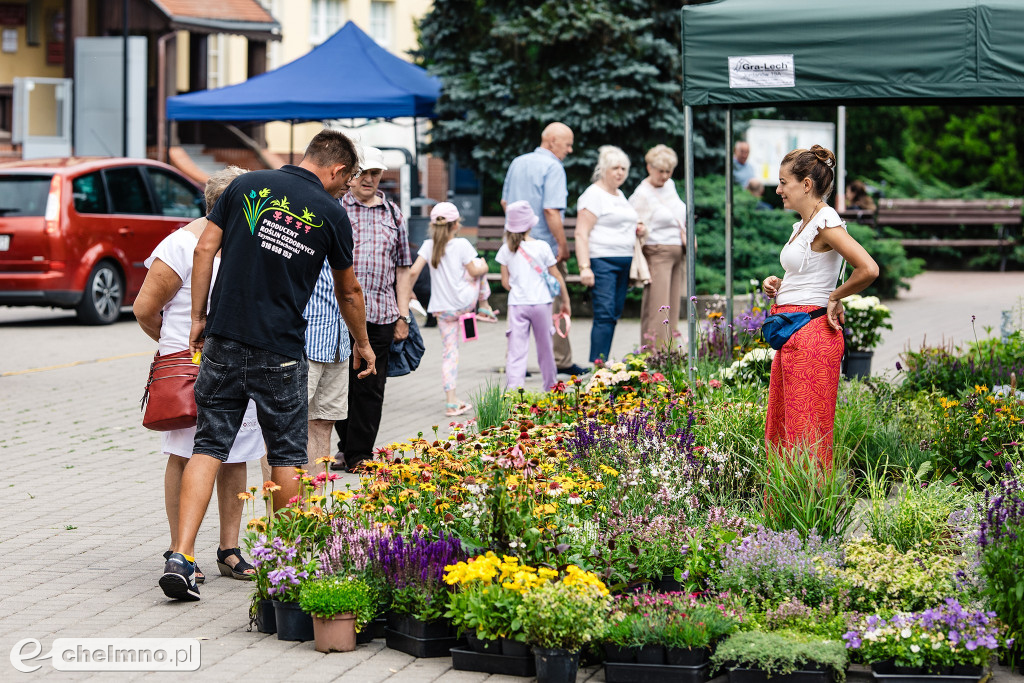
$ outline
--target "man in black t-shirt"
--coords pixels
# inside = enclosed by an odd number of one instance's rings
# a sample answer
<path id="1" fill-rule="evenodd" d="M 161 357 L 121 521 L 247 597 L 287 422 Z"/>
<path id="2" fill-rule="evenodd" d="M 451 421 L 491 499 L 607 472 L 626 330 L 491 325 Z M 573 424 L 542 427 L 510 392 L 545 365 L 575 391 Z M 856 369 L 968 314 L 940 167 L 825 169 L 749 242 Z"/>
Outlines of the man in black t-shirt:
<path id="1" fill-rule="evenodd" d="M 307 362 L 304 352 L 305 321 L 303 312 L 326 258 L 330 265 L 341 312 L 353 338 L 353 364 L 367 363 L 359 379 L 375 373 L 375 357 L 367 337 L 363 294 L 352 267 L 352 229 L 346 213 L 337 200 L 345 191 L 359 160 L 355 145 L 339 131 L 323 130 L 310 143 L 300 164 L 273 171 L 257 171 L 242 175 L 229 186 L 208 216 L 208 224 L 195 250 L 192 274 L 192 325 L 189 350 L 203 353 L 195 389 L 198 418 L 192 457 L 183 472 L 179 505 L 179 540 L 159 582 L 168 598 L 199 600 L 195 577 L 194 541 L 208 504 L 219 467 L 227 458 L 250 398 L 255 402 L 273 479 L 281 489 L 274 493 L 274 508 L 280 508 L 300 491 L 292 468 L 305 466 L 307 459 Z M 220 250 L 221 262 L 207 312 L 215 256 Z"/>

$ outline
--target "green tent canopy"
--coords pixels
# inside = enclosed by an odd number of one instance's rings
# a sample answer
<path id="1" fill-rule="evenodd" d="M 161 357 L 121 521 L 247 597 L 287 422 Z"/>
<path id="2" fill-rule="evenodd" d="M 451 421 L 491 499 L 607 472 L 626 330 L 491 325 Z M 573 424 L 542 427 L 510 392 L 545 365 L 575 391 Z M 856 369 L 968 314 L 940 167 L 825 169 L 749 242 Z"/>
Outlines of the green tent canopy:
<path id="1" fill-rule="evenodd" d="M 806 0 L 725 0 L 685 7 L 682 12 L 684 105 L 753 105 L 802 101 L 888 99 L 1008 98 L 1024 96 L 1024 3 L 1019 0 L 860 0 L 856 2 L 826 2 Z"/>
<path id="2" fill-rule="evenodd" d="M 867 100 L 924 101 L 1024 99 L 1024 0 L 863 0 L 851 1 L 794 0 L 721 0 L 682 7 L 683 104 L 685 108 L 687 244 L 694 244 L 693 150 L 693 106 L 721 105 L 728 106 L 726 142 L 726 291 L 728 319 L 732 319 L 732 257 L 731 108 L 803 102 L 863 103 Z M 692 302 L 695 294 L 695 249 L 687 250 L 687 295 Z M 689 358 L 696 358 L 696 310 L 691 304 L 688 317 Z"/>

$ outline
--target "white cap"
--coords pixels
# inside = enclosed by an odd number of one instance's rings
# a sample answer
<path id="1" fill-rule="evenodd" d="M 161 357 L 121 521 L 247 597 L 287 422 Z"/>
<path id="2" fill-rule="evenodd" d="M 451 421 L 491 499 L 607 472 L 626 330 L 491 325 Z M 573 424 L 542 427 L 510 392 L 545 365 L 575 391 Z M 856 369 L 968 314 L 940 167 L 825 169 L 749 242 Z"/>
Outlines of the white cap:
<path id="1" fill-rule="evenodd" d="M 360 163 L 360 170 L 365 171 L 378 169 L 387 171 L 388 167 L 384 161 L 384 154 L 379 148 L 364 146 L 361 148 L 362 156 Z"/>

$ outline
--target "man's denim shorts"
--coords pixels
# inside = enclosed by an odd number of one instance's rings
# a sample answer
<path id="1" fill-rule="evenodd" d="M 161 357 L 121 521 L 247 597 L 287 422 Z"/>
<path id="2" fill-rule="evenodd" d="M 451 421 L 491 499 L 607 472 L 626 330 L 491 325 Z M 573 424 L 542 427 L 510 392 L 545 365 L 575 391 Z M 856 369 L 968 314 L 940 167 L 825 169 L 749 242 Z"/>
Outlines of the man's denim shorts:
<path id="1" fill-rule="evenodd" d="M 242 422 L 249 398 L 255 402 L 258 418 L 267 447 L 269 465 L 274 466 L 305 466 L 307 462 L 307 384 L 308 362 L 304 356 L 298 360 L 223 337 L 208 336 L 204 344 L 199 374 L 195 384 L 195 395 L 197 406 L 197 428 L 193 451 L 225 461 Z"/>

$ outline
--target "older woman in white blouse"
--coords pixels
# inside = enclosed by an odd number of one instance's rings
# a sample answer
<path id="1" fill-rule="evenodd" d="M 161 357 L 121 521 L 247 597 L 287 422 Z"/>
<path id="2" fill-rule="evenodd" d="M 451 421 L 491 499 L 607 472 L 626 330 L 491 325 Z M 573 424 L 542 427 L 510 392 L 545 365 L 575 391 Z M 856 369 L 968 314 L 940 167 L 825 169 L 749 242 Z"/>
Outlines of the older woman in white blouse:
<path id="1" fill-rule="evenodd" d="M 645 158 L 648 175 L 637 187 L 629 200 L 648 230 L 643 252 L 650 270 L 650 282 L 644 288 L 641 310 L 641 346 L 646 348 L 671 349 L 678 332 L 681 290 L 685 272 L 686 231 L 685 226 L 686 206 L 679 196 L 672 178 L 678 159 L 676 153 L 665 145 L 659 144 L 648 151 Z"/>
<path id="2" fill-rule="evenodd" d="M 630 163 L 626 154 L 618 147 L 602 145 L 592 179 L 593 183 L 579 198 L 577 206 L 577 223 L 575 232 L 576 252 L 582 283 L 593 288 L 592 295 L 594 315 L 592 327 L 589 360 L 608 359 L 615 328 L 624 306 L 636 236 L 642 234 L 643 228 L 637 213 L 620 189 L 628 174 Z"/>

